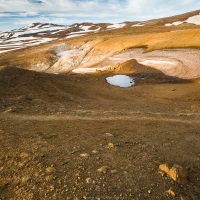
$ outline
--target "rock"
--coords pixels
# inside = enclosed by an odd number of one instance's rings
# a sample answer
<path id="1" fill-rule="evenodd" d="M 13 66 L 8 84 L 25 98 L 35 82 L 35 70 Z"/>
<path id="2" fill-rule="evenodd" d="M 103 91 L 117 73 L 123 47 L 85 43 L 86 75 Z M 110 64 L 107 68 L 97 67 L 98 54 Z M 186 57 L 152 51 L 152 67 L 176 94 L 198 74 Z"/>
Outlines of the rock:
<path id="1" fill-rule="evenodd" d="M 34 175 L 35 177 L 39 177 L 40 175 L 37 171 Z"/>
<path id="2" fill-rule="evenodd" d="M 170 170 L 167 164 L 161 164 L 163 165 L 159 165 L 159 170 L 164 173 L 166 173 L 169 177 L 175 181 L 177 181 L 179 183 L 183 183 L 187 182 L 187 172 L 184 168 L 179 165 L 175 164 Z M 163 173 L 162 175 L 164 175 Z"/>
<path id="3" fill-rule="evenodd" d="M 54 191 L 55 187 L 52 185 L 49 187 L 50 191 Z"/>
<path id="4" fill-rule="evenodd" d="M 17 109 L 15 108 L 8 108 L 8 109 L 3 112 L 5 113 L 16 112 Z"/>
<path id="5" fill-rule="evenodd" d="M 93 150 L 92 153 L 97 154 L 98 152 L 99 151 Z"/>
<path id="6" fill-rule="evenodd" d="M 25 176 L 21 178 L 21 183 L 26 183 L 30 178 L 30 176 Z"/>
<path id="7" fill-rule="evenodd" d="M 170 196 L 175 197 L 175 194 L 170 188 L 167 192 L 167 194 L 172 195 Z"/>
<path id="8" fill-rule="evenodd" d="M 174 179 L 173 180 L 178 182 L 179 183 L 183 183 L 187 182 L 187 172 L 184 168 L 179 165 L 175 165 L 170 169 L 169 174 L 170 178 Z"/>
<path id="9" fill-rule="evenodd" d="M 151 194 L 153 192 L 150 190 L 148 190 L 148 194 Z"/>
<path id="10" fill-rule="evenodd" d="M 85 157 L 86 158 L 90 156 L 89 154 L 85 153 L 81 154 L 80 153 L 80 157 Z"/>
<path id="11" fill-rule="evenodd" d="M 110 149 L 115 147 L 113 143 L 108 143 L 108 148 L 110 148 Z"/>
<path id="12" fill-rule="evenodd" d="M 56 171 L 54 167 L 50 166 L 52 167 L 47 167 L 45 171 L 47 174 L 51 174 L 55 172 Z"/>
<path id="13" fill-rule="evenodd" d="M 97 171 L 101 173 L 106 173 L 109 168 L 108 166 L 103 166 L 101 167 L 100 167 Z"/>
<path id="14" fill-rule="evenodd" d="M 159 169 L 161 172 L 165 172 L 163 173 L 169 174 L 169 168 L 167 164 L 162 164 L 160 166 L 159 164 Z"/>
<path id="15" fill-rule="evenodd" d="M 27 161 L 22 161 L 24 162 L 20 162 L 18 165 L 19 168 L 23 168 L 27 163 Z"/>
<path id="16" fill-rule="evenodd" d="M 181 195 L 180 198 L 180 200 L 188 200 L 186 197 Z"/>
<path id="17" fill-rule="evenodd" d="M 111 174 L 115 174 L 119 172 L 116 170 L 111 170 Z"/>
<path id="18" fill-rule="evenodd" d="M 48 182 L 53 180 L 53 176 L 51 175 L 49 175 L 45 177 L 45 180 L 48 181 Z"/>
<path id="19" fill-rule="evenodd" d="M 90 184 L 91 183 L 94 181 L 90 178 L 86 178 L 86 183 Z"/>
<path id="20" fill-rule="evenodd" d="M 29 154 L 25 152 L 22 152 L 22 154 L 21 152 L 19 156 L 22 158 L 28 158 L 29 156 Z"/>
<path id="21" fill-rule="evenodd" d="M 110 133 L 106 133 L 106 136 L 110 137 L 114 137 L 115 136 Z"/>

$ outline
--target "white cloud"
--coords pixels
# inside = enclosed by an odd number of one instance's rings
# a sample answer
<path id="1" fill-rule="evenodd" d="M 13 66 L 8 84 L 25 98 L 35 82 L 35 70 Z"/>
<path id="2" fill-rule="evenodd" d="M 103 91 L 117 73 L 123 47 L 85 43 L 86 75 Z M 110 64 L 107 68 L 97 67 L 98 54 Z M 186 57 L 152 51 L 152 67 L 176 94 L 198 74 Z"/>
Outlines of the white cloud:
<path id="1" fill-rule="evenodd" d="M 21 26 L 29 24 L 36 22 L 47 23 L 53 23 L 62 25 L 63 24 L 69 23 L 70 21 L 65 18 L 57 18 L 51 19 L 44 17 L 37 17 L 39 18 L 30 19 L 32 18 L 24 19 L 19 19 L 14 22 L 15 25 L 23 25 Z"/>
<path id="2" fill-rule="evenodd" d="M 14 12 L 25 13 L 23 12 L 32 13 L 41 13 L 63 15 L 66 13 L 76 16 L 77 12 L 80 17 L 82 13 L 84 16 L 97 16 L 102 13 L 108 16 L 115 14 L 116 15 L 137 15 L 152 14 L 152 18 L 154 15 L 154 13 L 162 15 L 165 13 L 173 12 L 177 10 L 183 9 L 187 9 L 188 4 L 189 5 L 196 9 L 200 4 L 199 0 L 171 0 L 165 1 L 167 0 L 123 0 L 125 1 L 117 0 L 103 0 L 105 1 L 99 0 L 40 0 L 44 3 L 41 4 L 37 3 L 32 3 L 35 1 L 25 0 L 18 0 L 14 2 L 11 0 L 0 0 L 0 13 L 7 12 Z"/>

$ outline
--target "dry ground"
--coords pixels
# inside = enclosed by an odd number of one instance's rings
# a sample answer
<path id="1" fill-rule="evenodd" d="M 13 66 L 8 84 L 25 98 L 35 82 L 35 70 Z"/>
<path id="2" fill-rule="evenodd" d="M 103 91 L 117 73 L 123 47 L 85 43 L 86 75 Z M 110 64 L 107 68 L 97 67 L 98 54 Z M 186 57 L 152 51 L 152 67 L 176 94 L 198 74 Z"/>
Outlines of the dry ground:
<path id="1" fill-rule="evenodd" d="M 200 49 L 200 31 L 199 26 L 183 25 L 176 27 L 152 26 L 127 28 L 108 31 L 76 38 L 58 41 L 0 55 L 0 199 L 4 200 L 55 199 L 134 199 L 142 200 L 147 199 L 163 199 L 200 200 L 200 90 L 199 79 L 194 82 L 164 75 L 161 71 L 136 64 L 132 73 L 128 62 L 121 65 L 121 72 L 129 70 L 129 75 L 135 78 L 136 86 L 124 89 L 108 85 L 104 79 L 111 74 L 101 73 L 93 75 L 86 75 L 64 74 L 60 75 L 40 73 L 26 70 L 39 63 L 50 64 L 51 66 L 57 61 L 56 50 L 66 44 L 71 48 L 78 48 L 90 41 L 102 40 L 85 57 L 85 66 L 93 66 L 108 57 L 134 47 L 145 47 L 149 51 L 166 48 L 194 47 Z M 186 184 L 179 184 L 166 176 L 162 177 L 157 170 L 161 163 L 166 163 L 170 165 L 179 164 L 187 170 L 188 179 Z M 177 17 L 173 18 L 151 21 L 149 22 L 158 25 L 168 22 L 178 21 Z M 175 192 L 175 198 L 166 192 L 170 189 Z M 189 16 L 183 15 L 179 20 L 185 20 Z"/>
<path id="2" fill-rule="evenodd" d="M 105 81 L 106 74 L 92 75 L 58 75 L 46 74 L 14 68 L 4 68 L 0 73 L 0 199 L 131 199 L 179 199 L 196 200 L 200 199 L 200 100 L 199 85 L 191 82 L 166 76 L 159 71 L 153 70 L 148 73 L 141 72 L 133 75 L 137 84 L 133 87 L 124 89 L 108 85 Z M 171 166 L 178 164 L 185 168 L 188 174 L 187 184 L 180 184 L 173 181 L 167 176 L 162 177 L 158 172 L 158 165 L 166 162 Z M 173 190 L 176 196 L 172 197 L 165 192 L 169 189 Z M 102 173 L 97 170 L 105 165 Z"/>

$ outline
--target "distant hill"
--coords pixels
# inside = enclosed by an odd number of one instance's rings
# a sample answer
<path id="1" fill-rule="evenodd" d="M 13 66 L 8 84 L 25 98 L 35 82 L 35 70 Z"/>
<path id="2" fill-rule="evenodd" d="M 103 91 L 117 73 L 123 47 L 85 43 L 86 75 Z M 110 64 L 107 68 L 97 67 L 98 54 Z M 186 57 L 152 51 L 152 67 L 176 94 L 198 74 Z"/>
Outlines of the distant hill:
<path id="1" fill-rule="evenodd" d="M 155 26 L 177 26 L 188 25 L 192 26 L 196 25 L 200 25 L 200 10 L 191 12 L 180 15 L 164 18 L 145 21 L 139 22 L 127 22 L 111 24 L 107 23 L 98 23 L 100 24 L 87 23 L 73 24 L 69 26 L 65 26 L 61 25 L 45 23 L 33 23 L 29 25 L 22 28 L 10 31 L 4 32 L 0 32 L 0 53 L 2 53 L 23 48 L 49 42 L 54 40 L 68 38 L 76 37 L 84 35 L 91 33 L 95 33 L 107 30 L 130 27 L 136 28 L 140 27 Z"/>

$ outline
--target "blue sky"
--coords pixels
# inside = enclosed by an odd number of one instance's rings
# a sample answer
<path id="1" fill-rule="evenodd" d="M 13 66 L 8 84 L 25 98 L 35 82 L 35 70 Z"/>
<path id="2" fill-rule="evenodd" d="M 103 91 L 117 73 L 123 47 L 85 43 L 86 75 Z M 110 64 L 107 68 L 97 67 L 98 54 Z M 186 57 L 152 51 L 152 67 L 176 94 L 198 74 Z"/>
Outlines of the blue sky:
<path id="1" fill-rule="evenodd" d="M 200 9 L 200 0 L 0 0 L 0 31 L 4 31 L 22 27 L 34 22 L 41 22 L 54 23 L 64 25 L 69 25 L 75 23 L 88 22 L 92 22 L 96 23 L 101 22 L 112 22 L 135 21 L 140 21 L 175 15 L 191 11 Z"/>

